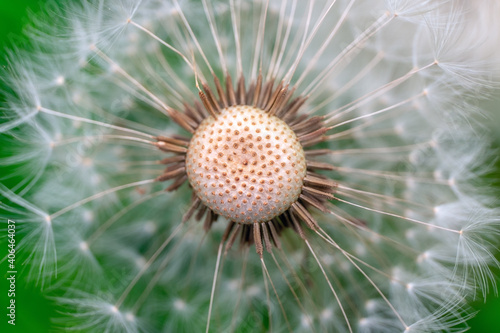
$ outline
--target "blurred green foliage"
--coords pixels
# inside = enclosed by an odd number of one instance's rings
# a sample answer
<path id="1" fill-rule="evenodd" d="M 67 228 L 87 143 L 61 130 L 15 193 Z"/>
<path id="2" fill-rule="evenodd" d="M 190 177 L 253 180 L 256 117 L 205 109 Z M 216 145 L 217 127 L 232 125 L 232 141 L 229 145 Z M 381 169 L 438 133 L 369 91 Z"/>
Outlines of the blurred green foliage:
<path id="1" fill-rule="evenodd" d="M 16 264 L 18 269 L 16 291 L 16 327 L 7 324 L 6 309 L 9 300 L 7 296 L 8 285 L 6 280 L 7 262 L 0 263 L 0 310 L 0 332 L 5 333 L 13 332 L 26 333 L 42 333 L 49 332 L 52 325 L 50 318 L 56 316 L 56 310 L 54 305 L 40 294 L 39 287 L 24 284 L 23 276 L 26 272 L 23 268 L 23 263 L 19 256 Z M 28 41 L 21 35 L 23 26 L 29 23 L 29 11 L 37 12 L 45 1 L 33 0 L 21 0 L 9 1 L 3 0 L 0 11 L 0 66 L 7 66 L 5 59 L 5 48 L 11 46 L 14 39 L 16 44 L 23 44 Z M 476 317 L 469 321 L 471 328 L 468 332 L 473 333 L 498 332 L 500 308 L 500 299 L 493 294 L 496 287 L 488 297 L 486 302 L 472 302 L 471 306 L 480 311 Z M 500 146 L 500 132 L 497 127 L 500 123 L 500 112 L 494 112 L 491 121 L 492 126 L 497 128 L 491 132 L 495 135 L 496 147 Z M 497 188 L 500 188 L 498 181 L 500 173 L 500 163 L 498 160 L 490 178 Z M 500 109 L 500 97 L 496 101 L 488 102 L 487 109 Z M 4 238 L 0 242 L 0 259 L 8 249 Z M 0 102 L 3 98 L 2 93 L 7 88 L 0 80 Z M 500 272 L 496 271 L 498 277 Z"/>
<path id="2" fill-rule="evenodd" d="M 55 317 L 55 307 L 51 305 L 51 302 L 41 295 L 39 286 L 25 284 L 26 265 L 23 263 L 21 255 L 16 255 L 16 270 L 17 268 L 15 299 L 16 303 L 16 326 L 8 325 L 7 308 L 10 299 L 7 294 L 9 289 L 9 285 L 6 281 L 8 268 L 6 261 L 0 262 L 0 332 L 5 333 L 45 333 L 50 331 L 51 323 L 51 317 Z M 28 10 L 35 12 L 39 10 L 41 2 L 37 0 L 23 0 L 7 1 L 3 0 L 1 5 L 0 12 L 0 66 L 4 67 L 8 65 L 5 59 L 5 49 L 14 44 L 27 42 L 26 38 L 21 35 L 22 29 L 29 21 Z M 0 237 L 0 259 L 6 255 L 8 249 L 6 239 Z M 7 91 L 2 79 L 0 82 L 0 104 L 3 100 L 2 91 Z M 1 222 L 0 232 L 6 232 L 4 221 Z M 4 144 L 0 142 L 0 147 Z M 19 243 L 19 238 L 15 240 Z"/>
<path id="3" fill-rule="evenodd" d="M 4 0 L 0 9 L 0 53 L 3 54 L 3 50 L 9 45 L 12 37 L 19 37 L 23 27 L 28 23 L 29 18 L 27 14 L 29 10 L 37 12 L 40 7 L 40 0 L 26 0 L 6 1 Z M 5 65 L 4 57 L 1 57 L 0 64 Z"/>

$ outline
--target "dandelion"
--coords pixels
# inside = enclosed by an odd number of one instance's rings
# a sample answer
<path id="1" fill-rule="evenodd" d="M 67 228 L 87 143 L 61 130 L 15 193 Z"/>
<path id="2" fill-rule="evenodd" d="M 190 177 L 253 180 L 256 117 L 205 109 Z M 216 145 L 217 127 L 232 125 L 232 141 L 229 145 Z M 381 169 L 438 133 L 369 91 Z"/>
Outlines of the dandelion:
<path id="1" fill-rule="evenodd" d="M 8 96 L 0 127 L 2 135 L 1 178 L 2 210 L 19 225 L 18 252 L 26 255 L 25 275 L 61 309 L 53 328 L 93 332 L 280 332 L 454 332 L 464 330 L 471 313 L 466 300 L 485 295 L 491 282 L 499 215 L 493 195 L 480 180 L 493 157 L 475 101 L 488 94 L 497 76 L 487 14 L 496 4 L 472 5 L 462 1 L 343 0 L 339 1 L 179 1 L 101 0 L 50 8 L 26 31 L 32 42 L 29 50 L 12 49 L 5 80 L 13 92 Z"/>

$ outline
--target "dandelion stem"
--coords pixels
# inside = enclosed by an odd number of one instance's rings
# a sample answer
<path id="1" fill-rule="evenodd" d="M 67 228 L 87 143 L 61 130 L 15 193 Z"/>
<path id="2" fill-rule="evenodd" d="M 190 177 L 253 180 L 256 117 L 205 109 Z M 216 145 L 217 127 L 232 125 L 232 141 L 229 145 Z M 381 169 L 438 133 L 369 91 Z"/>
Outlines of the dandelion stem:
<path id="1" fill-rule="evenodd" d="M 280 257 L 285 265 L 288 269 L 292 275 L 294 279 L 296 284 L 298 284 L 299 287 L 303 294 L 304 293 L 311 301 L 312 299 L 311 305 L 313 309 L 314 313 L 318 313 L 319 311 L 309 291 L 306 287 L 303 281 L 302 281 L 292 265 L 291 264 L 288 258 L 288 254 L 282 249 L 279 249 L 279 251 Z"/>
<path id="2" fill-rule="evenodd" d="M 333 155 L 356 154 L 388 154 L 406 152 L 411 151 L 414 149 L 421 148 L 427 146 L 429 146 L 430 142 L 419 143 L 403 146 L 388 147 L 368 148 L 344 149 L 340 149 L 332 150 L 327 154 Z"/>
<path id="3" fill-rule="evenodd" d="M 330 130 L 359 120 L 375 116 L 397 108 L 415 100 L 421 97 L 426 95 L 425 91 L 416 95 L 397 103 L 390 106 L 374 112 L 356 117 L 350 119 L 333 125 L 330 128 Z M 330 119 L 326 121 L 326 123 L 330 123 L 337 117 L 331 117 Z"/>
<path id="4" fill-rule="evenodd" d="M 109 194 L 125 189 L 132 187 L 144 185 L 152 183 L 156 181 L 155 179 L 151 179 L 147 180 L 144 180 L 123 185 L 119 186 L 103 191 L 84 199 L 77 202 L 50 215 L 50 219 L 54 219 L 63 214 L 87 203 L 102 197 Z"/>
<path id="5" fill-rule="evenodd" d="M 281 67 L 281 63 L 284 56 L 289 39 L 292 27 L 292 23 L 290 20 L 287 24 L 287 28 L 285 33 L 284 40 L 281 46 L 278 57 L 274 66 L 274 69 L 272 65 L 271 65 L 269 69 L 269 72 L 267 78 L 268 80 L 272 78 L 273 77 L 277 77 L 279 71 Z M 290 18 L 294 18 L 295 16 L 296 9 L 297 5 L 297 0 L 293 0 L 290 12 Z M 275 51 L 279 48 L 275 47 Z M 271 64 L 273 63 L 272 61 Z"/>
<path id="6" fill-rule="evenodd" d="M 91 236 L 87 238 L 86 242 L 89 246 L 99 237 L 110 227 L 123 216 L 130 211 L 141 204 L 161 194 L 166 193 L 162 190 L 163 191 L 158 191 L 147 195 L 142 197 L 131 204 L 122 209 L 102 224 L 93 232 Z"/>
<path id="7" fill-rule="evenodd" d="M 400 198 L 393 196 L 385 195 L 377 193 L 357 189 L 343 185 L 339 184 L 337 184 L 337 193 L 341 192 L 342 193 L 346 193 L 343 191 L 339 191 L 339 189 L 343 189 L 347 191 L 348 192 L 352 192 L 369 196 L 374 197 L 381 198 L 386 200 L 389 202 L 395 201 L 396 202 L 400 202 L 405 204 L 409 204 L 421 208 L 428 208 L 427 206 L 408 200 Z"/>
<path id="8" fill-rule="evenodd" d="M 66 114 L 40 106 L 38 109 L 41 112 L 59 117 L 87 123 L 93 124 L 104 127 L 135 134 L 145 137 L 149 138 L 154 139 L 153 135 L 148 134 L 135 130 L 114 125 L 81 117 Z"/>
<path id="9" fill-rule="evenodd" d="M 448 228 L 421 221 L 400 215 L 387 212 L 367 207 L 360 205 L 335 197 L 334 199 L 340 202 L 341 202 L 369 211 L 381 214 L 398 218 L 409 221 L 414 222 L 418 224 L 424 225 L 428 227 L 446 231 L 454 233 L 461 234 L 461 231 Z"/>
<path id="10" fill-rule="evenodd" d="M 352 125 L 347 129 L 325 137 L 327 141 L 331 141 L 341 139 L 346 140 L 354 137 L 358 137 L 363 138 L 385 136 L 393 134 L 398 134 L 395 128 L 384 129 L 376 130 L 367 130 L 366 128 L 376 124 L 379 124 L 388 119 L 394 117 L 394 113 L 392 114 L 385 114 L 380 116 L 376 118 L 366 119 L 365 121 Z M 366 130 L 360 131 L 364 128 Z"/>
<path id="11" fill-rule="evenodd" d="M 245 284 L 245 277 L 246 269 L 248 261 L 249 247 L 245 247 L 243 251 L 243 258 L 242 262 L 243 262 L 240 279 L 239 283 L 239 287 L 237 299 L 234 308 L 231 321 L 230 328 L 229 332 L 234 332 L 235 323 L 236 323 L 237 312 L 240 304 L 244 286 Z"/>
<path id="12" fill-rule="evenodd" d="M 347 326 L 350 333 L 353 333 L 348 317 L 341 303 L 339 298 L 332 285 L 322 265 L 313 249 L 308 240 L 304 240 L 307 246 L 314 257 L 317 263 L 331 290 L 342 313 Z"/>
<path id="13" fill-rule="evenodd" d="M 180 246 L 181 246 L 183 241 L 189 232 L 189 228 L 182 236 L 181 238 L 174 247 L 170 249 L 168 254 L 162 261 L 158 267 L 155 273 L 148 283 L 144 290 L 135 302 L 133 307 L 131 311 L 136 314 L 139 308 L 145 301 L 160 278 L 164 273 L 165 268 L 173 257 Z"/>
<path id="14" fill-rule="evenodd" d="M 118 300 L 115 304 L 116 308 L 120 308 L 126 298 L 132 289 L 143 275 L 148 270 L 151 265 L 165 248 L 172 240 L 182 228 L 183 224 L 181 222 L 174 230 L 170 235 L 154 253 L 147 262 L 141 269 L 131 282 L 129 284 Z"/>
<path id="15" fill-rule="evenodd" d="M 278 23 L 276 31 L 275 40 L 275 45 L 273 48 L 273 50 L 267 74 L 266 80 L 269 80 L 271 77 L 271 75 L 275 68 L 275 63 L 277 59 L 278 53 L 278 51 L 280 48 L 282 33 L 284 25 L 284 16 L 288 1 L 286 0 L 285 0 L 281 2 L 281 7 L 280 7 Z"/>
<path id="16" fill-rule="evenodd" d="M 354 173 L 358 173 L 360 175 L 364 175 L 378 177 L 388 179 L 393 179 L 401 181 L 406 181 L 410 180 L 416 182 L 429 183 L 442 185 L 449 186 L 449 181 L 438 180 L 430 178 L 422 178 L 414 177 L 409 173 L 405 173 L 387 172 L 376 170 L 363 169 L 344 167 L 335 166 L 334 170 L 338 172 Z"/>
<path id="17" fill-rule="evenodd" d="M 386 303 L 402 324 L 405 329 L 409 327 L 408 326 L 397 311 L 392 304 L 382 292 L 380 289 L 370 277 L 351 259 L 350 255 L 347 255 L 345 251 L 341 249 L 342 253 L 351 263 L 367 280 L 375 289 L 379 295 L 383 298 Z M 323 229 L 320 228 L 320 231 L 331 241 L 332 245 L 333 245 L 339 249 L 340 249 L 340 248 Z M 321 234 L 317 231 L 314 231 L 319 235 Z"/>
<path id="18" fill-rule="evenodd" d="M 398 282 L 402 284 L 404 284 L 404 283 L 400 281 L 395 279 L 391 276 L 380 269 L 377 268 L 372 265 L 371 265 L 352 254 L 347 251 L 343 249 L 328 235 L 324 229 L 320 229 L 322 233 L 317 233 L 318 235 L 328 243 L 333 246 L 340 251 L 343 255 L 352 259 L 356 261 L 366 267 L 376 272 L 392 281 Z"/>
<path id="19" fill-rule="evenodd" d="M 95 140 L 95 142 L 99 142 L 111 139 L 125 140 L 143 143 L 154 146 L 155 142 L 134 137 L 128 136 L 119 135 L 105 134 L 107 135 L 84 136 L 78 137 L 74 137 L 66 139 L 53 142 L 52 143 L 53 146 L 60 146 L 77 142 L 87 141 L 88 142 L 93 142 L 89 138 Z"/>
<path id="20" fill-rule="evenodd" d="M 299 48 L 298 54 L 299 54 L 293 64 L 291 65 L 289 70 L 284 77 L 283 80 L 286 84 L 290 83 L 292 77 L 295 70 L 295 68 L 298 64 L 301 57 L 300 54 L 304 52 L 304 46 L 305 46 L 307 42 L 306 41 L 311 19 L 314 3 L 314 1 L 310 1 L 309 3 L 306 22 L 302 36 L 301 44 Z M 299 34 L 297 34 L 298 38 Z"/>
<path id="21" fill-rule="evenodd" d="M 281 310 L 283 315 L 289 331 L 293 332 L 292 328 L 291 327 L 281 300 L 277 291 L 270 275 L 264 261 L 263 257 L 261 256 L 260 260 L 262 264 L 262 268 L 265 273 L 265 275 L 268 278 L 274 293 L 276 297 Z M 270 320 L 271 322 L 271 317 Z"/>
<path id="22" fill-rule="evenodd" d="M 320 48 L 316 51 L 314 57 L 309 61 L 307 67 L 303 71 L 296 83 L 297 86 L 299 86 L 309 73 L 325 50 L 333 38 L 337 33 L 345 21 L 355 1 L 356 0 L 351 0 L 350 2 L 344 10 L 341 16 L 337 22 L 335 26 L 323 43 Z M 332 1 L 331 5 L 325 13 L 321 18 L 317 26 L 323 21 L 328 12 L 335 3 L 337 1 Z M 299 57 L 302 58 L 303 54 Z"/>
<path id="23" fill-rule="evenodd" d="M 237 17 L 235 7 L 234 0 L 230 0 L 230 6 L 231 16 L 232 28 L 235 41 L 236 55 L 237 64 L 236 73 L 236 77 L 238 78 L 242 76 L 243 74 L 242 58 L 241 49 L 241 45 L 239 31 L 239 14 Z M 240 8 L 240 6 L 237 7 Z"/>
<path id="24" fill-rule="evenodd" d="M 308 95 L 317 89 L 329 76 L 335 69 L 338 64 L 343 60 L 354 58 L 352 57 L 347 57 L 350 53 L 356 50 L 360 50 L 365 42 L 374 35 L 380 30 L 388 24 L 395 16 L 390 16 L 386 13 L 379 18 L 371 25 L 361 33 L 346 47 L 330 63 L 303 91 L 303 95 Z"/>
<path id="25" fill-rule="evenodd" d="M 307 312 L 300 299 L 295 291 L 292 286 L 286 275 L 280 265 L 273 252 L 270 252 L 271 255 L 283 278 L 289 289 L 292 293 L 296 301 L 306 318 L 306 319 L 310 326 L 310 329 L 314 332 L 316 332 L 315 327 L 314 329 L 313 321 Z"/>
<path id="26" fill-rule="evenodd" d="M 338 109 L 330 112 L 331 116 L 325 123 L 331 123 L 335 119 L 339 118 L 350 112 L 354 111 L 362 105 L 387 92 L 397 87 L 415 75 L 437 64 L 433 62 L 429 64 L 420 68 L 412 69 L 402 76 L 395 79 L 362 96 L 358 99 L 354 100 Z M 428 93 L 424 90 L 417 96 L 421 95 L 425 95 Z"/>
<path id="27" fill-rule="evenodd" d="M 213 303 L 215 294 L 215 290 L 217 282 L 219 269 L 223 246 L 224 244 L 222 240 L 219 245 L 218 250 L 215 269 L 214 274 L 212 287 L 210 299 L 208 315 L 207 317 L 206 332 L 207 333 L 209 332 L 211 316 L 213 307 Z"/>
<path id="28" fill-rule="evenodd" d="M 381 234 L 365 226 L 355 222 L 355 218 L 346 213 L 345 211 L 340 209 L 343 214 L 348 215 L 348 218 L 341 215 L 332 211 L 328 212 L 337 218 L 348 228 L 354 232 L 353 227 L 369 233 L 374 234 L 377 238 L 393 244 L 402 250 L 409 252 L 415 255 L 418 254 L 416 250 L 409 247 L 408 246 L 388 237 Z M 386 274 L 381 271 L 379 272 L 386 277 Z M 359 259 L 353 256 L 359 262 L 363 262 Z M 341 250 L 343 249 L 338 248 Z"/>
<path id="29" fill-rule="evenodd" d="M 333 94 L 327 98 L 323 98 L 318 101 L 317 105 L 310 109 L 307 113 L 314 114 L 321 109 L 330 103 L 335 100 L 352 87 L 368 74 L 369 74 L 371 70 L 377 66 L 384 57 L 384 53 L 381 51 L 376 54 L 371 61 L 366 64 L 357 74 L 352 77 L 349 81 L 345 83 Z"/>
<path id="30" fill-rule="evenodd" d="M 265 29 L 267 13 L 269 5 L 269 0 L 266 0 L 265 4 L 261 10 L 259 22 L 259 26 L 256 40 L 254 49 L 255 49 L 253 60 L 253 63 L 251 71 L 251 81 L 256 80 L 257 76 L 257 68 L 262 68 L 262 54 Z M 259 58 L 261 62 L 259 66 L 256 64 L 259 62 Z"/>
<path id="31" fill-rule="evenodd" d="M 192 41 L 194 42 L 197 48 L 209 69 L 210 73 L 214 76 L 214 71 L 200 45 L 197 38 L 196 37 L 184 14 L 182 9 L 177 0 L 174 0 L 175 5 L 182 20 L 191 37 Z"/>
<path id="32" fill-rule="evenodd" d="M 116 71 L 126 78 L 129 81 L 140 90 L 148 96 L 162 108 L 161 112 L 168 116 L 172 116 L 174 112 L 173 109 L 168 106 L 154 94 L 150 91 L 134 78 L 129 74 L 115 62 L 104 53 L 96 47 L 94 45 L 93 51 L 105 61 L 112 66 L 112 69 Z"/>
<path id="33" fill-rule="evenodd" d="M 220 39 L 218 35 L 217 28 L 213 15 L 213 13 L 210 9 L 207 3 L 207 0 L 202 0 L 202 2 L 204 9 L 212 34 L 217 50 L 223 73 L 227 73 L 227 66 L 225 58 L 223 53 L 221 44 Z"/>
<path id="34" fill-rule="evenodd" d="M 194 68 L 193 64 L 189 61 L 187 57 L 177 49 L 173 47 L 173 46 L 166 42 L 151 31 L 141 25 L 137 23 L 130 19 L 129 23 L 146 33 L 153 38 L 177 54 L 182 57 L 182 58 L 188 65 L 191 69 L 195 69 Z"/>
<path id="35" fill-rule="evenodd" d="M 272 322 L 272 314 L 270 296 L 268 282 L 266 275 L 264 270 L 262 268 L 262 272 L 264 284 L 266 295 L 267 306 L 269 322 L 269 327 L 268 331 L 271 332 L 273 331 Z"/>

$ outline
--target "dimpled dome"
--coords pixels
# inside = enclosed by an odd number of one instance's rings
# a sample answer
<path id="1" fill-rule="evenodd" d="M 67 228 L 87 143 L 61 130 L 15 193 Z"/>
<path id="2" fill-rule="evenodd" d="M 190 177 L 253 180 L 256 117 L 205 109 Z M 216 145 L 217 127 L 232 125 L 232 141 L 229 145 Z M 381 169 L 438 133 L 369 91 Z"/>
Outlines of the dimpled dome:
<path id="1" fill-rule="evenodd" d="M 236 222 L 244 223 L 265 222 L 283 213 L 300 195 L 306 170 L 306 163 L 303 149 L 294 133 L 286 123 L 258 108 L 247 106 L 235 106 L 224 109 L 217 119 L 210 117 L 201 123 L 190 143 L 186 159 L 187 174 L 194 191 L 204 204 L 216 213 Z"/>

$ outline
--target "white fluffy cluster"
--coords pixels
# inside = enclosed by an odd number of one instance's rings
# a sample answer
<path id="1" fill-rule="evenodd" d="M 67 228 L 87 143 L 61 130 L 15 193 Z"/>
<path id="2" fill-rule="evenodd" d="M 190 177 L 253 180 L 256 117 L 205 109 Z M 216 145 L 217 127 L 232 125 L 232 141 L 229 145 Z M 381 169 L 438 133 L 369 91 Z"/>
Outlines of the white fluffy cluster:
<path id="1" fill-rule="evenodd" d="M 19 226 L 18 250 L 27 256 L 30 276 L 48 295 L 56 298 L 64 316 L 59 325 L 89 332 L 203 332 L 209 325 L 212 332 L 324 332 L 453 332 L 462 330 L 468 317 L 467 298 L 484 294 L 491 280 L 490 265 L 496 264 L 491 250 L 499 238 L 499 206 L 483 178 L 493 157 L 475 99 L 486 95 L 498 74 L 494 46 L 498 6 L 492 1 L 431 0 L 354 0 L 322 1 L 96 0 L 49 8 L 26 32 L 33 43 L 26 49 L 12 49 L 5 79 L 12 90 L 1 114 L 0 206 Z M 164 192 L 165 184 L 154 181 L 163 170 L 158 161 L 167 156 L 152 145 L 154 135 L 188 135 L 168 118 L 169 110 L 199 103 L 197 81 L 212 83 L 214 73 L 222 82 L 229 73 L 235 83 L 242 74 L 249 83 L 259 75 L 291 85 L 296 95 L 309 96 L 301 112 L 323 116 L 329 129 L 326 142 L 305 151 L 313 159 L 315 149 L 329 149 L 324 161 L 335 167 L 321 173 L 337 182 L 337 190 L 325 213 L 310 209 L 322 231 L 306 230 L 307 243 L 291 230 L 283 232 L 280 247 L 260 260 L 253 248 L 238 250 L 237 245 L 223 257 L 213 285 L 219 243 L 227 221 L 220 218 L 207 235 L 195 220 L 180 223 L 190 201 L 191 191 L 187 185 L 172 193 Z"/>

